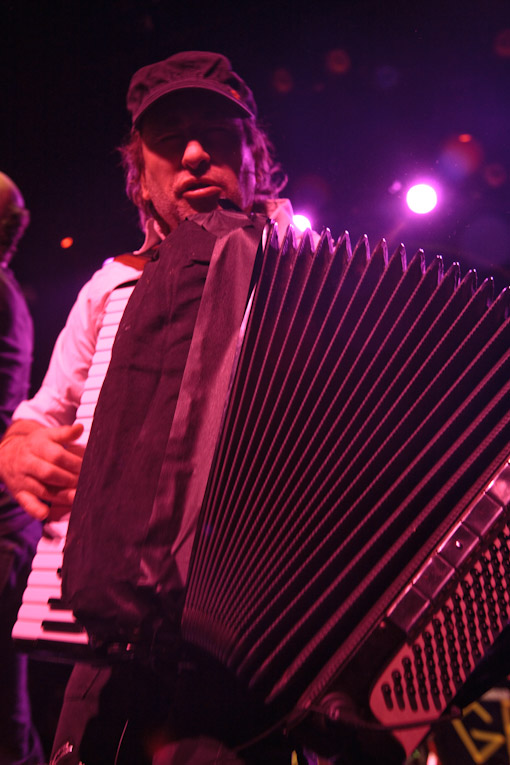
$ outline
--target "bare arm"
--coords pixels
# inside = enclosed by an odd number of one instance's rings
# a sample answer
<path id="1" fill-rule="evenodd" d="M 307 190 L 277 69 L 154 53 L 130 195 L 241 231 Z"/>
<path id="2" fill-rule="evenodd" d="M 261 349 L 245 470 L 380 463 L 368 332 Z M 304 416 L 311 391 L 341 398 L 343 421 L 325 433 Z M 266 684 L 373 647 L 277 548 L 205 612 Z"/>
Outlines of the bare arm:
<path id="1" fill-rule="evenodd" d="M 78 424 L 55 427 L 46 427 L 33 420 L 18 420 L 10 426 L 0 444 L 0 478 L 18 503 L 32 516 L 40 520 L 52 516 L 48 503 L 60 507 L 59 514 L 65 508 L 70 509 L 74 497 L 83 455 L 83 448 L 73 443 L 82 434 L 83 426 Z"/>

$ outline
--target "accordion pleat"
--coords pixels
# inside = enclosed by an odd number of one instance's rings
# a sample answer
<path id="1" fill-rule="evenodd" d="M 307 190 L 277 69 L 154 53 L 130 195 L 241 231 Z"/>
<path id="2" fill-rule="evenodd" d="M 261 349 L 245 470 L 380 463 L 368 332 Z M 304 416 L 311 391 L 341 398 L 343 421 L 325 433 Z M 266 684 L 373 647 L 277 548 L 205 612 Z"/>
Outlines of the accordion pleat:
<path id="1" fill-rule="evenodd" d="M 478 287 L 473 271 L 461 279 L 457 264 L 444 273 L 440 257 L 426 267 L 421 251 L 407 264 L 403 246 L 389 259 L 383 242 L 370 254 L 367 239 L 360 240 L 352 255 L 347 234 L 334 244 L 326 231 L 315 250 L 307 234 L 298 248 L 291 229 L 279 250 L 273 234 L 266 249 L 225 415 L 196 540 L 183 619 L 183 637 L 211 655 L 269 703 L 283 694 L 293 705 L 319 677 L 334 677 L 383 617 L 394 598 L 470 502 L 480 493 L 510 453 L 510 332 L 508 290 L 494 299 L 491 280 Z"/>

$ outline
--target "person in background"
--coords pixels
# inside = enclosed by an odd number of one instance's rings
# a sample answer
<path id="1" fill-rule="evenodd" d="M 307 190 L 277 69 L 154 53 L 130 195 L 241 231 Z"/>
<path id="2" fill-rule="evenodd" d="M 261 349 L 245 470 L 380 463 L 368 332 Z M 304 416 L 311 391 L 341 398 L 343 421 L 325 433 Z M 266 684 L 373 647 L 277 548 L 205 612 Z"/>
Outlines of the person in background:
<path id="1" fill-rule="evenodd" d="M 44 760 L 41 743 L 32 721 L 27 679 L 27 657 L 16 651 L 10 637 L 41 531 L 41 522 L 27 514 L 4 486 L 0 485 L 0 765 L 36 765 Z M 33 324 L 25 299 L 10 267 L 17 246 L 29 222 L 29 214 L 20 191 L 7 175 L 0 172 L 0 432 L 2 436 L 10 424 L 13 411 L 29 392 L 33 345 Z"/>

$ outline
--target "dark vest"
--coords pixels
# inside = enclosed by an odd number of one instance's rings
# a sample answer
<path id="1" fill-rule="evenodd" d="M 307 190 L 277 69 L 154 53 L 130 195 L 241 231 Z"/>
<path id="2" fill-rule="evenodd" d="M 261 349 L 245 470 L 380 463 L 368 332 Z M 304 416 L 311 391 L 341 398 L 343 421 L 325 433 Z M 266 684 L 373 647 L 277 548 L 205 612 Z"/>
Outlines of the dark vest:
<path id="1" fill-rule="evenodd" d="M 176 628 L 196 523 L 219 430 L 241 326 L 250 289 L 253 265 L 266 219 L 262 216 L 223 211 L 195 216 L 182 224 L 161 243 L 156 258 L 147 264 L 127 306 L 116 337 L 109 369 L 99 398 L 70 521 L 63 567 L 63 592 L 79 619 L 97 641 L 148 642 Z"/>

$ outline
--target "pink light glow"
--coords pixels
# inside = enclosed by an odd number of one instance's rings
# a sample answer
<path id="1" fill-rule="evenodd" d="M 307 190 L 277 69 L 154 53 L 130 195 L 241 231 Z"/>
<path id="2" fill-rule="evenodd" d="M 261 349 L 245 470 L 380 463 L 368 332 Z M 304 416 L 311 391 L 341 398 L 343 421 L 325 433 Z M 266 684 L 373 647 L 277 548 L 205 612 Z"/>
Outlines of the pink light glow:
<path id="1" fill-rule="evenodd" d="M 406 197 L 406 203 L 411 211 L 418 214 L 426 214 L 430 212 L 436 207 L 438 199 L 436 190 L 429 184 L 425 183 L 420 183 L 412 186 L 408 191 Z"/>
<path id="2" fill-rule="evenodd" d="M 309 218 L 303 214 L 295 214 L 293 217 L 293 224 L 298 230 L 302 232 L 307 229 L 311 228 L 311 222 Z"/>

